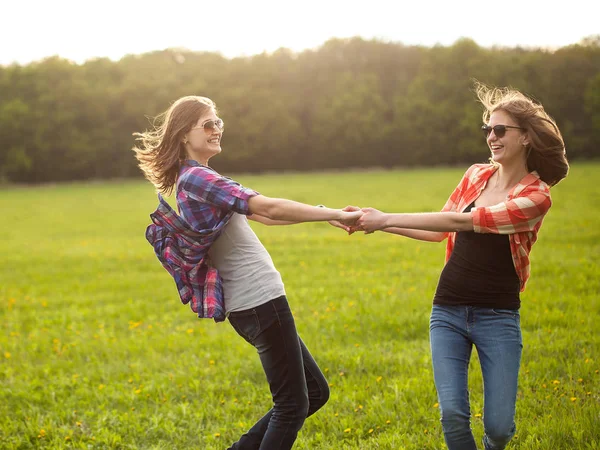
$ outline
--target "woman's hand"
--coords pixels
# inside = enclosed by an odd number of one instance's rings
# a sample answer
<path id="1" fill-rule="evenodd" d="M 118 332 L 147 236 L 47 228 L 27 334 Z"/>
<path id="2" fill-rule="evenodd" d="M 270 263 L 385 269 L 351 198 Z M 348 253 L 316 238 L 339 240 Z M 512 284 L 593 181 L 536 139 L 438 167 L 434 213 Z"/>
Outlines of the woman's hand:
<path id="1" fill-rule="evenodd" d="M 360 209 L 356 211 L 345 211 L 343 212 L 343 216 L 340 220 L 340 222 L 344 225 L 351 227 L 356 225 L 357 221 L 363 216 L 363 212 Z"/>
<path id="2" fill-rule="evenodd" d="M 357 224 L 356 226 L 357 219 L 361 217 L 363 213 L 360 207 L 354 206 L 349 205 L 342 209 L 342 211 L 350 213 L 358 213 L 353 216 L 349 216 L 350 221 L 349 223 L 345 220 L 333 220 L 327 222 L 333 226 L 344 230 L 350 234 L 354 233 L 357 229 Z"/>
<path id="3" fill-rule="evenodd" d="M 366 234 L 372 233 L 375 231 L 380 230 L 386 227 L 385 223 L 388 215 L 374 208 L 363 208 L 362 210 L 364 214 L 357 222 L 358 227 L 363 230 L 364 230 Z"/>

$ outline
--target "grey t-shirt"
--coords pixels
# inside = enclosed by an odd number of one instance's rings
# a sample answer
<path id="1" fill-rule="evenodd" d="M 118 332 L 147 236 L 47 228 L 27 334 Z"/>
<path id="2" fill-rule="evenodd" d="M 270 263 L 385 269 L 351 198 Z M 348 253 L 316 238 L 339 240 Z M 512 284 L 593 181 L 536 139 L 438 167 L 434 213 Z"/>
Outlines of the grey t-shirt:
<path id="1" fill-rule="evenodd" d="M 258 306 L 285 294 L 285 290 L 281 276 L 275 267 L 269 254 L 249 225 L 246 216 L 234 212 L 231 219 L 217 239 L 212 245 L 208 253 L 213 265 L 215 266 L 223 280 L 224 297 L 226 313 L 245 310 Z"/>

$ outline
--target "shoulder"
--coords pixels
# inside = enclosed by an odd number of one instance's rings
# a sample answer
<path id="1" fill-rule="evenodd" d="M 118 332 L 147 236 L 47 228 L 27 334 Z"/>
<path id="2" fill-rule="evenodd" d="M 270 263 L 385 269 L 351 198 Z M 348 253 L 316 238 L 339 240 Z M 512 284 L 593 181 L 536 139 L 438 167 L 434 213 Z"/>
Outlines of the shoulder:
<path id="1" fill-rule="evenodd" d="M 515 194 L 519 196 L 528 196 L 534 194 L 538 194 L 550 198 L 550 186 L 541 179 L 537 173 L 538 172 L 533 171 L 524 177 L 515 188 Z"/>
<path id="2" fill-rule="evenodd" d="M 487 179 L 497 169 L 495 165 L 489 164 L 472 164 L 466 171 L 463 176 L 463 182 L 467 182 L 472 184 L 483 178 Z"/>
<path id="3" fill-rule="evenodd" d="M 533 177 L 531 184 L 533 186 L 538 190 L 541 191 L 547 192 L 549 196 L 550 190 L 550 186 L 540 178 L 539 174 L 535 171 L 534 171 L 529 174 L 529 176 Z"/>
<path id="4" fill-rule="evenodd" d="M 512 194 L 509 194 L 513 201 L 518 204 L 521 210 L 528 208 L 537 213 L 543 215 L 549 210 L 552 205 L 552 201 L 550 193 L 550 189 L 548 185 L 540 179 L 536 172 L 532 172 L 522 179 L 515 188 Z"/>
<path id="5" fill-rule="evenodd" d="M 497 167 L 492 164 L 487 164 L 477 163 L 479 164 L 474 164 L 469 167 L 465 173 L 465 176 L 468 176 L 470 178 L 476 177 L 480 177 L 486 174 L 492 173 L 497 170 Z"/>
<path id="6" fill-rule="evenodd" d="M 186 166 L 180 171 L 178 183 L 181 188 L 192 187 L 196 187 L 201 185 L 213 183 L 223 177 L 209 167 L 201 166 Z"/>
<path id="7" fill-rule="evenodd" d="M 209 167 L 205 166 L 184 166 L 180 172 L 180 178 L 184 179 L 191 178 L 206 178 L 215 177 L 217 178 L 221 176 L 215 171 Z"/>

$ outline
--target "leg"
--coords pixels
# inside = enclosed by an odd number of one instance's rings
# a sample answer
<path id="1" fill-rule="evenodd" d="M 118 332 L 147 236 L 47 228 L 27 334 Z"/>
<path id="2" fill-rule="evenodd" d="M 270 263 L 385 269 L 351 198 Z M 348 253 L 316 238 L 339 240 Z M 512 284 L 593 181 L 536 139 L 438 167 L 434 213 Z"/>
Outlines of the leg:
<path id="1" fill-rule="evenodd" d="M 305 375 L 308 392 L 309 405 L 307 417 L 310 416 L 320 409 L 328 401 L 330 393 L 329 387 L 327 381 L 318 366 L 316 362 L 300 338 L 299 339 L 302 355 Z"/>
<path id="2" fill-rule="evenodd" d="M 437 390 L 441 414 L 441 421 L 445 440 L 449 450 L 477 450 L 470 426 L 470 411 L 468 387 L 468 369 L 472 348 L 472 343 L 468 335 L 467 324 L 469 308 L 460 306 L 446 306 L 434 305 L 432 311 L 430 322 L 430 338 L 435 385 Z"/>
<path id="3" fill-rule="evenodd" d="M 484 386 L 484 426 L 485 434 L 483 440 L 485 450 L 503 450 L 515 433 L 516 427 L 514 422 L 519 370 L 522 350 L 522 340 L 518 311 L 482 308 L 477 313 L 473 336 L 481 364 Z"/>
<path id="4" fill-rule="evenodd" d="M 235 444 L 230 448 L 235 449 L 290 449 L 295 441 L 297 434 L 309 412 L 309 390 L 306 373 L 310 373 L 309 381 L 312 387 L 310 395 L 321 401 L 321 405 L 315 406 L 314 413 L 327 399 L 321 388 L 324 380 L 318 379 L 320 371 L 297 335 L 293 318 L 285 297 L 281 297 L 251 310 L 230 314 L 230 321 L 238 333 L 257 348 L 272 394 L 274 407 L 261 419 Z M 307 354 L 308 368 L 304 365 L 303 354 Z"/>

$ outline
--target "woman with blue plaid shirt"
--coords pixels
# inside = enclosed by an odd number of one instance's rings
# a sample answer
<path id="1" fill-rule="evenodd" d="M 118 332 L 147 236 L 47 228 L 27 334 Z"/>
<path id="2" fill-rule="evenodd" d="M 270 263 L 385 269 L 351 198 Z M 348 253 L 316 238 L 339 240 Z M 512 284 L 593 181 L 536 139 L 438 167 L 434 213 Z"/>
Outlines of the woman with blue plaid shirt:
<path id="1" fill-rule="evenodd" d="M 175 190 L 179 216 L 162 199 L 147 232 L 147 237 L 165 268 L 174 276 L 182 301 L 189 304 L 200 317 L 211 317 L 218 321 L 227 318 L 237 333 L 257 349 L 273 397 L 273 407 L 230 448 L 270 450 L 291 448 L 306 418 L 322 407 L 329 398 L 328 384 L 317 364 L 297 333 L 281 277 L 268 253 L 248 224 L 247 218 L 268 225 L 282 225 L 313 221 L 339 221 L 345 226 L 354 224 L 362 214 L 361 210 L 352 212 L 312 206 L 284 199 L 266 197 L 219 174 L 209 167 L 209 159 L 220 153 L 223 122 L 217 115 L 215 104 L 206 97 L 189 96 L 178 99 L 159 119 L 159 125 L 152 130 L 137 134 L 140 144 L 133 149 L 145 176 L 161 193 L 168 195 Z"/>

